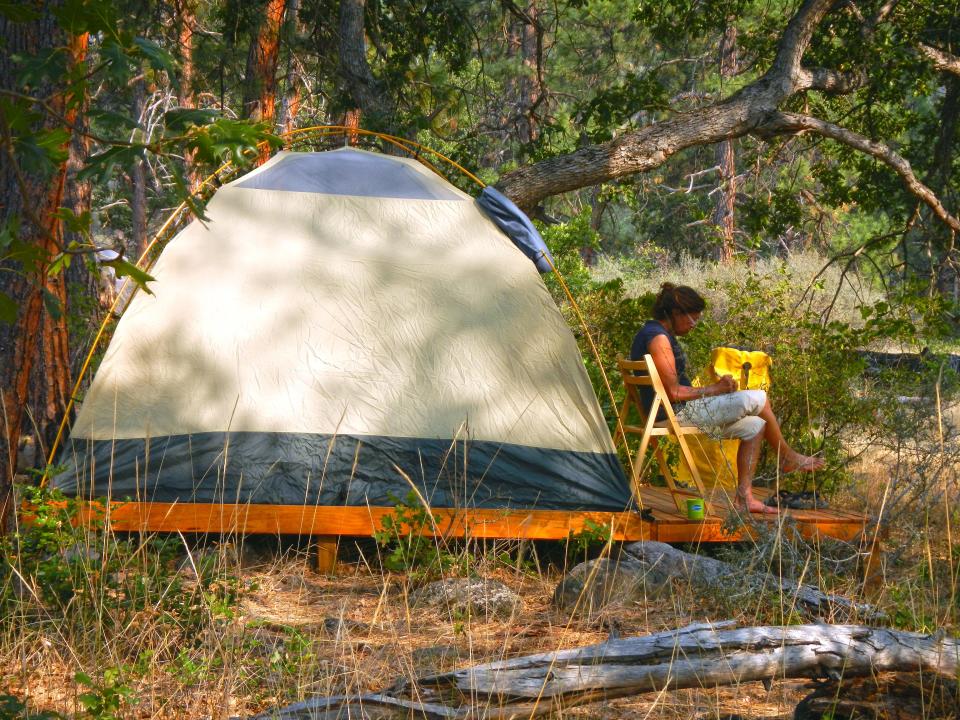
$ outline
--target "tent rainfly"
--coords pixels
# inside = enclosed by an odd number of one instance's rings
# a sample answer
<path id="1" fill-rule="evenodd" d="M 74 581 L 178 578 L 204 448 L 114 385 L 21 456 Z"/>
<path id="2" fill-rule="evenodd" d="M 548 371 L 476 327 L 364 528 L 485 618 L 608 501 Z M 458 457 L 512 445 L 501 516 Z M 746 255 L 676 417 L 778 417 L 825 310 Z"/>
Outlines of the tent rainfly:
<path id="1" fill-rule="evenodd" d="M 281 152 L 259 168 L 218 190 L 207 207 L 208 220 L 193 222 L 167 245 L 153 269 L 152 293 L 137 293 L 123 316 L 76 419 L 54 484 L 68 495 L 154 502 L 346 506 L 391 505 L 415 484 L 433 507 L 622 510 L 631 503 L 629 489 L 574 339 L 533 265 L 471 198 L 414 160 L 346 148 L 316 153 Z"/>

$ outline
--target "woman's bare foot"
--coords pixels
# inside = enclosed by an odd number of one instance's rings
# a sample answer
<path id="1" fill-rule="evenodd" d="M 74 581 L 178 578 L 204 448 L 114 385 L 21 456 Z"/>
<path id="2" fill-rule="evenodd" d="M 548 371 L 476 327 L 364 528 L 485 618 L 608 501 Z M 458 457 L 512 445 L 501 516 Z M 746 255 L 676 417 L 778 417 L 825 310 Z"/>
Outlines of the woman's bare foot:
<path id="1" fill-rule="evenodd" d="M 826 463 L 822 458 L 796 453 L 784 459 L 780 466 L 781 472 L 785 474 L 796 472 L 812 472 L 822 469 Z"/>
<path id="2" fill-rule="evenodd" d="M 769 506 L 760 501 L 755 499 L 751 493 L 745 497 L 738 492 L 734 504 L 734 508 L 742 512 L 766 514 L 779 514 L 779 508 Z"/>

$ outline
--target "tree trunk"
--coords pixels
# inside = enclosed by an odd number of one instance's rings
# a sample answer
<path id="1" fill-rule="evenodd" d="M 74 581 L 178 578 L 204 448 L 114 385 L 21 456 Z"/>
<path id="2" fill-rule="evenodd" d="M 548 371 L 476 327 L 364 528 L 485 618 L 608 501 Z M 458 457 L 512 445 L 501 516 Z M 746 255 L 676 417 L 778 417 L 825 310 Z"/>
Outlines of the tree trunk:
<path id="1" fill-rule="evenodd" d="M 178 101 L 179 106 L 186 108 L 196 108 L 194 81 L 194 63 L 193 59 L 194 41 L 194 29 L 196 25 L 196 0 L 175 0 L 174 5 L 175 22 L 180 55 Z M 194 191 L 199 185 L 202 179 L 193 166 L 194 152 L 188 150 L 184 157 L 186 177 L 190 190 Z M 139 175 L 145 175 L 141 162 L 139 162 Z M 145 176 L 139 181 L 145 186 Z"/>
<path id="2" fill-rule="evenodd" d="M 539 12 L 536 0 L 531 0 L 526 9 L 526 19 L 521 23 L 520 44 L 523 71 L 519 80 L 519 123 L 518 134 L 520 142 L 527 144 L 537 140 L 539 133 L 539 124 L 537 110 L 542 98 L 542 36 L 539 26 Z"/>
<path id="3" fill-rule="evenodd" d="M 937 142 L 934 148 L 930 183 L 935 191 L 939 192 L 947 207 L 957 207 L 958 194 L 952 182 L 954 149 L 960 112 L 960 78 L 951 76 L 945 79 L 945 92 L 940 111 L 941 124 Z M 957 262 L 955 243 L 956 233 L 949 233 L 935 270 L 935 281 L 937 289 L 945 295 L 952 295 L 956 302 L 960 274 Z M 938 232 L 936 227 L 932 232 Z"/>
<path id="4" fill-rule="evenodd" d="M 720 188 L 714 214 L 714 222 L 718 229 L 721 242 L 719 250 L 719 260 L 726 265 L 732 263 L 734 256 L 734 211 L 736 192 L 736 172 L 734 139 L 726 139 L 717 144 L 716 151 L 716 163 L 719 169 Z M 722 83 L 736 74 L 737 62 L 736 46 L 737 28 L 731 24 L 726 29 L 720 45 L 720 75 Z"/>
<path id="5" fill-rule="evenodd" d="M 388 131 L 392 130 L 391 113 L 385 98 L 383 85 L 375 78 L 366 58 L 366 44 L 364 20 L 365 0 L 340 0 L 340 37 L 339 58 L 341 75 L 345 84 L 345 88 L 355 107 L 368 120 L 368 127 L 379 128 Z"/>
<path id="6" fill-rule="evenodd" d="M 270 123 L 274 121 L 277 84 L 276 77 L 279 53 L 280 30 L 285 6 L 285 0 L 267 0 L 263 20 L 256 35 L 252 38 L 248 55 L 243 100 L 244 117 Z"/>
<path id="7" fill-rule="evenodd" d="M 0 457 L 4 460 L 0 469 L 0 531 L 5 528 L 12 500 L 11 487 L 16 468 L 18 440 L 28 421 L 35 421 L 41 439 L 47 435 L 48 428 L 55 423 L 69 393 L 69 357 L 66 324 L 66 289 L 63 273 L 48 276 L 49 264 L 62 247 L 60 220 L 56 214 L 63 202 L 68 162 L 64 161 L 48 178 L 33 176 L 9 163 L 3 163 L 0 179 L 3 189 L 2 223 L 17 217 L 20 221 L 20 239 L 40 248 L 40 258 L 34 268 L 6 262 L 0 273 L 0 289 L 14 300 L 18 307 L 17 320 L 12 326 L 0 324 L 0 390 L 3 399 L 0 419 Z M 20 91 L 15 68 L 9 59 L 14 52 L 33 57 L 49 47 L 67 46 L 74 64 L 82 62 L 86 54 L 87 35 L 66 38 L 53 16 L 53 3 L 47 3 L 40 18 L 28 23 L 13 23 L 0 16 L 0 33 L 6 46 L 0 64 L 0 84 L 5 89 Z M 38 96 L 46 96 L 53 113 L 45 115 L 44 126 L 72 125 L 77 115 L 76 98 L 67 98 L 65 87 L 34 88 Z M 59 318 L 45 311 L 44 296 L 49 307 L 59 304 Z M 36 364 L 37 374 L 30 387 Z"/>
<path id="8" fill-rule="evenodd" d="M 142 158 L 137 158 L 130 164 L 129 177 L 131 188 L 130 204 L 131 210 L 131 235 L 126 244 L 127 255 L 135 259 L 141 256 L 147 245 L 147 180 L 145 163 Z M 142 128 L 144 122 L 144 108 L 146 101 L 146 90 L 143 78 L 137 78 L 133 86 L 133 100 L 132 115 Z"/>
<path id="9" fill-rule="evenodd" d="M 193 78 L 194 69 L 193 60 L 193 38 L 196 21 L 196 13 L 193 0 L 175 0 L 174 5 L 175 19 L 180 57 L 178 103 L 182 108 L 195 108 L 195 100 Z"/>
<path id="10" fill-rule="evenodd" d="M 296 69 L 295 60 L 295 42 L 298 29 L 300 0 L 287 0 L 283 37 L 287 50 L 287 65 L 284 85 L 284 89 L 277 121 L 277 128 L 279 133 L 288 133 L 296 127 L 296 118 L 300 103 L 300 88 L 299 75 Z"/>
<path id="11" fill-rule="evenodd" d="M 612 640 L 597 645 L 491 663 L 420 680 L 421 687 L 429 685 L 454 688 L 464 699 L 505 698 L 542 701 L 543 713 L 560 703 L 567 705 L 660 690 L 737 684 L 742 682 L 791 678 L 857 677 L 882 672 L 930 672 L 953 678 L 960 669 L 960 643 L 957 639 L 860 626 L 805 625 L 781 627 L 752 627 L 722 631 L 708 625 L 696 625 L 682 629 L 641 637 Z"/>
<path id="12" fill-rule="evenodd" d="M 100 274 L 94 256 L 86 254 L 73 259 L 65 273 L 67 285 L 67 316 L 73 320 L 69 327 L 68 345 L 71 350 L 70 362 L 71 376 L 75 378 L 80 368 L 80 362 L 87 352 L 102 319 L 102 309 L 99 302 L 100 284 Z M 67 169 L 67 180 L 63 205 L 71 210 L 78 216 L 91 211 L 92 185 L 90 180 L 78 180 L 77 175 L 84 166 L 89 155 L 90 145 L 89 140 L 83 133 L 87 127 L 85 118 L 86 102 L 77 119 L 77 127 L 72 139 Z M 67 245 L 74 241 L 83 244 L 92 243 L 89 236 L 64 230 L 64 240 Z"/>

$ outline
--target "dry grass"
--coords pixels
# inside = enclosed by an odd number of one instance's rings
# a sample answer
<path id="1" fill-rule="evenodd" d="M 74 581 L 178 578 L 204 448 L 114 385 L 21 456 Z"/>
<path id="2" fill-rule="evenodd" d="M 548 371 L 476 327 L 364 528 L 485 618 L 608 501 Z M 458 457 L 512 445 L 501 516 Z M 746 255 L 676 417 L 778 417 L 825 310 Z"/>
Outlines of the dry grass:
<path id="1" fill-rule="evenodd" d="M 571 617 L 553 608 L 550 598 L 562 572 L 541 560 L 520 569 L 503 564 L 504 550 L 517 557 L 516 543 L 456 549 L 469 554 L 474 572 L 503 582 L 522 597 L 522 605 L 509 620 L 496 620 L 412 606 L 410 578 L 381 571 L 370 543 L 349 562 L 342 562 L 335 577 L 315 574 L 305 550 L 295 544 L 279 554 L 280 542 L 269 552 L 226 542 L 193 548 L 190 558 L 164 576 L 167 586 L 154 588 L 154 603 L 134 613 L 104 609 L 105 617 L 69 618 L 76 605 L 54 610 L 24 598 L 0 643 L 0 690 L 30 699 L 31 706 L 70 715 L 80 715 L 79 693 L 90 691 L 74 682 L 75 672 L 84 671 L 101 683 L 106 668 L 121 668 L 115 686 L 130 690 L 115 716 L 126 718 L 161 718 L 245 716 L 307 698 L 382 690 L 400 680 L 493 660 L 601 642 L 608 637 L 611 619 L 623 635 L 647 634 L 706 620 L 736 619 L 742 626 L 775 622 L 785 614 L 769 597 L 709 593 L 680 582 L 669 594 L 609 607 L 591 617 Z M 945 521 L 932 512 L 924 520 L 922 537 L 916 525 L 897 527 L 893 538 L 911 547 L 886 568 L 887 582 L 878 600 L 897 624 L 925 629 L 927 622 L 956 633 L 956 547 L 952 551 Z M 783 681 L 766 690 L 762 684 L 657 693 L 565 710 L 558 716 L 602 718 L 648 718 L 793 717 L 794 706 L 812 689 L 805 682 Z M 742 548 L 727 558 L 782 569 L 787 543 L 779 538 L 779 556 L 765 548 Z M 168 592 L 181 592 L 192 607 L 191 623 L 165 613 L 161 597 Z M 857 592 L 857 577 L 829 574 L 816 561 L 810 575 L 852 594 Z M 882 466 L 869 465 L 861 475 L 868 492 L 883 494 Z M 217 583 L 231 584 L 236 577 L 239 594 L 234 604 L 218 601 Z M 203 592 L 191 568 L 212 566 L 212 581 Z M 929 575 L 917 572 L 917 562 L 929 564 Z M 95 536 L 90 538 L 100 550 L 109 546 Z"/>
<path id="2" fill-rule="evenodd" d="M 447 612 L 411 607 L 404 577 L 377 574 L 358 564 L 341 564 L 335 577 L 312 573 L 305 557 L 296 555 L 263 567 L 239 570 L 246 589 L 234 617 L 211 622 L 210 633 L 188 654 L 197 670 L 190 672 L 176 646 L 168 648 L 167 659 L 153 658 L 138 669 L 130 668 L 122 681 L 133 690 L 131 701 L 125 704 L 122 718 L 163 718 L 244 715 L 314 696 L 367 692 L 384 688 L 397 680 L 492 660 L 600 642 L 610 633 L 602 617 L 572 619 L 552 608 L 551 598 L 559 573 L 516 572 L 499 566 L 483 573 L 504 583 L 523 597 L 522 607 L 509 621 L 451 617 Z M 33 706 L 72 715 L 78 710 L 73 672 L 81 670 L 95 675 L 95 658 L 85 658 L 50 638 L 50 629 L 23 628 L 22 642 L 3 647 L 1 683 L 7 692 L 31 698 Z M 575 717 L 626 717 L 638 713 L 654 719 L 749 712 L 751 717 L 784 717 L 804 693 L 800 683 L 781 683 L 768 692 L 759 684 L 713 690 L 670 692 L 564 712 Z M 710 600 L 679 587 L 672 597 L 618 606 L 603 614 L 615 617 L 623 635 L 654 632 L 717 616 Z M 152 635 L 155 646 L 170 645 L 167 627 L 144 616 L 123 631 L 127 642 Z"/>

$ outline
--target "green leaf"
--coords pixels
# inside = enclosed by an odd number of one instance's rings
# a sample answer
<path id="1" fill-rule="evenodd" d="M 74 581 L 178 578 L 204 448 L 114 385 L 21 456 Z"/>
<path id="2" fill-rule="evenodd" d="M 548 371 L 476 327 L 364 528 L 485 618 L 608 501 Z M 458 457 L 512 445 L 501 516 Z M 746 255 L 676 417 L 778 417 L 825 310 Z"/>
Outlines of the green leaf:
<path id="1" fill-rule="evenodd" d="M 207 125 L 217 120 L 220 115 L 219 110 L 213 109 L 176 108 L 165 113 L 164 117 L 167 128 L 176 131 L 183 131 L 193 126 Z"/>
<path id="2" fill-rule="evenodd" d="M 72 256 L 67 253 L 63 253 L 54 259 L 47 271 L 47 276 L 55 276 L 59 274 L 69 267 Z"/>
<path id="3" fill-rule="evenodd" d="M 34 272 L 38 272 L 40 267 L 48 258 L 46 251 L 32 243 L 25 243 L 16 238 L 10 245 L 10 250 L 6 258 L 20 263 Z"/>
<path id="4" fill-rule="evenodd" d="M 21 1 L 9 2 L 5 0 L 0 0 L 0 15 L 12 22 L 27 22 L 37 19 L 40 15 L 37 9 Z"/>
<path id="5" fill-rule="evenodd" d="M 107 176 L 117 164 L 127 168 L 136 160 L 143 157 L 146 147 L 147 146 L 136 144 L 131 146 L 123 145 L 114 146 L 101 153 L 91 156 L 88 160 L 87 166 L 78 173 L 78 180 L 83 180 L 94 177 L 99 178 Z"/>
<path id="6" fill-rule="evenodd" d="M 186 203 L 191 212 L 202 222 L 207 220 L 204 210 L 204 204 L 200 199 L 191 193 L 179 165 L 176 164 L 172 166 L 174 183 L 177 195 L 182 201 Z"/>
<path id="7" fill-rule="evenodd" d="M 79 216 L 70 208 L 64 207 L 60 207 L 55 214 L 62 222 L 65 230 L 72 233 L 78 233 L 84 235 L 89 233 L 91 222 L 91 215 L 90 211 L 81 212 Z"/>
<path id="8" fill-rule="evenodd" d="M 138 37 L 133 40 L 133 44 L 139 52 L 138 54 L 144 58 L 150 66 L 157 70 L 165 70 L 173 77 L 176 66 L 176 62 L 172 55 L 160 46 L 152 41 L 142 37 Z"/>
<path id="9" fill-rule="evenodd" d="M 14 213 L 9 219 L 6 225 L 0 228 L 0 259 L 6 249 L 12 247 L 17 238 L 19 231 L 19 216 Z"/>
<path id="10" fill-rule="evenodd" d="M 95 693 L 84 693 L 77 697 L 78 701 L 88 710 L 92 710 L 101 706 L 101 699 L 99 695 Z"/>
<path id="11" fill-rule="evenodd" d="M 87 113 L 87 117 L 91 120 L 95 120 L 103 126 L 126 129 L 131 129 L 138 126 L 138 121 L 128 114 L 122 113 L 101 108 L 92 108 Z"/>
<path id="12" fill-rule="evenodd" d="M 55 320 L 59 320 L 63 314 L 63 307 L 59 299 L 55 295 L 45 288 L 42 288 L 44 306 L 48 314 Z"/>
<path id="13" fill-rule="evenodd" d="M 108 266 L 113 268 L 118 278 L 128 276 L 140 288 L 149 294 L 153 294 L 146 283 L 156 279 L 135 265 L 125 260 L 121 256 L 111 260 L 101 260 L 101 264 Z"/>
<path id="14" fill-rule="evenodd" d="M 54 128 L 49 130 L 23 136 L 16 140 L 15 147 L 19 160 L 25 170 L 42 175 L 47 175 L 68 158 L 68 150 L 66 146 L 70 138 L 70 132 L 65 128 Z"/>
<path id="15" fill-rule="evenodd" d="M 116 28 L 117 20 L 114 10 L 114 4 L 108 0 L 65 0 L 62 6 L 53 11 L 63 29 L 74 35 L 79 35 L 86 32 L 114 34 Z"/>
<path id="16" fill-rule="evenodd" d="M 135 62 L 128 53 L 126 48 L 115 40 L 111 38 L 104 41 L 99 48 L 99 53 L 103 70 L 108 79 L 118 86 L 123 85 L 133 76 L 132 68 Z"/>
<path id="17" fill-rule="evenodd" d="M 78 671 L 74 676 L 75 681 L 80 684 L 90 687 L 93 686 L 93 682 L 90 676 L 82 671 Z"/>
<path id="18" fill-rule="evenodd" d="M 56 47 L 40 49 L 30 55 L 15 54 L 11 56 L 17 68 L 17 77 L 22 86 L 29 89 L 38 85 L 47 80 L 57 80 L 66 75 L 70 57 L 64 48 Z"/>
<path id="19" fill-rule="evenodd" d="M 17 318 L 18 310 L 17 304 L 14 300 L 4 293 L 0 291 L 0 322 L 10 325 L 14 324 Z"/>

